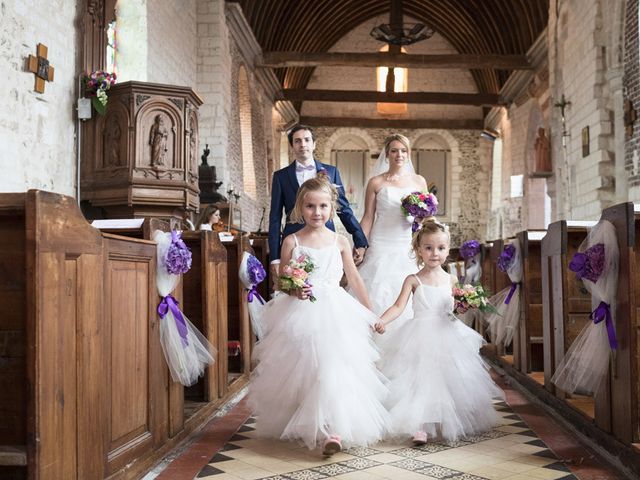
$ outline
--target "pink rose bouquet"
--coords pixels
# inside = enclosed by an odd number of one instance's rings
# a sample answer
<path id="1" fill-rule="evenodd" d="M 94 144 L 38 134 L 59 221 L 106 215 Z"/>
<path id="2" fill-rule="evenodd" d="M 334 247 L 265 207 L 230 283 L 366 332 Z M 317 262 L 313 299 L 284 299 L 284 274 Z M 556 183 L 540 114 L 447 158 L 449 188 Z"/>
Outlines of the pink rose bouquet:
<path id="1" fill-rule="evenodd" d="M 288 264 L 283 269 L 283 274 L 279 277 L 280 283 L 280 287 L 282 291 L 288 291 L 306 286 L 309 286 L 308 279 L 309 274 L 315 269 L 315 265 L 310 257 L 305 254 L 301 254 L 296 258 L 292 258 Z M 316 297 L 311 294 L 308 299 L 312 302 L 316 302 Z"/>
<path id="2" fill-rule="evenodd" d="M 475 286 L 468 284 L 462 285 L 457 283 L 453 290 L 454 302 L 454 312 L 461 315 L 471 309 L 477 309 L 481 311 L 496 312 L 495 307 L 488 302 L 488 296 L 484 289 L 480 284 Z"/>

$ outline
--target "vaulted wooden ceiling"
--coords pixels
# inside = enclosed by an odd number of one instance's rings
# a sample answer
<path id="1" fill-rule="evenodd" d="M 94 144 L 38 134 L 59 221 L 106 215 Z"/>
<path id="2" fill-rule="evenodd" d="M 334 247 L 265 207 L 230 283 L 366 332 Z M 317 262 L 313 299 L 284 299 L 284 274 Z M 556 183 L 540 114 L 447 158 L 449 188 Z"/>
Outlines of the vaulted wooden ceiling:
<path id="1" fill-rule="evenodd" d="M 412 17 L 429 26 L 444 37 L 460 54 L 487 55 L 524 55 L 545 28 L 548 20 L 549 0 L 403 0 L 404 16 Z M 390 12 L 390 0 L 234 0 L 240 4 L 249 23 L 264 52 L 282 51 L 309 52 L 326 52 L 342 37 L 355 27 L 368 20 Z M 471 71 L 480 93 L 498 93 L 511 72 L 507 70 L 484 69 Z M 306 88 L 314 68 L 288 67 L 276 69 L 276 73 L 284 88 L 301 89 Z"/>

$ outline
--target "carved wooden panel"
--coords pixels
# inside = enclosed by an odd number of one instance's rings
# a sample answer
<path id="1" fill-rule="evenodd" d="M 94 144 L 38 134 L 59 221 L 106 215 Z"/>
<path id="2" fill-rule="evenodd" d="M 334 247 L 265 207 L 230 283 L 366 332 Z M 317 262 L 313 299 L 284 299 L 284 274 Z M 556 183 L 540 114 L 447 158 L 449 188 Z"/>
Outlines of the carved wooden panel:
<path id="1" fill-rule="evenodd" d="M 129 239 L 125 241 L 114 237 L 108 239 L 106 246 L 107 251 L 105 289 L 105 333 L 107 337 L 106 380 L 110 384 L 107 413 L 110 422 L 107 434 L 107 459 L 109 472 L 114 472 L 133 460 L 143 452 L 150 449 L 154 443 L 154 435 L 162 427 L 157 420 L 164 412 L 155 403 L 161 401 L 164 382 L 159 378 L 164 371 L 154 351 L 160 348 L 158 330 L 152 327 L 157 323 L 152 306 L 157 297 L 154 288 L 155 270 L 154 266 L 155 250 L 153 243 Z"/>
<path id="2" fill-rule="evenodd" d="M 195 211 L 199 207 L 198 170 L 198 108 L 202 101 L 190 88 L 137 82 L 125 82 L 111 87 L 105 116 L 96 115 L 90 120 L 83 123 L 83 138 L 81 168 L 81 198 L 95 207 L 102 207 L 110 217 L 154 216 L 169 219 L 181 219 L 181 210 Z"/>

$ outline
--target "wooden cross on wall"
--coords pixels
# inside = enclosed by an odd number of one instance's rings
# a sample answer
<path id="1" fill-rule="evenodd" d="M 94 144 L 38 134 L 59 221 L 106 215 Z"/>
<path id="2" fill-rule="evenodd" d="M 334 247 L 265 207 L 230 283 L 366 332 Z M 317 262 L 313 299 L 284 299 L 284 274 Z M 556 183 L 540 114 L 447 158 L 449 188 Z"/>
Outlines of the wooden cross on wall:
<path id="1" fill-rule="evenodd" d="M 45 81 L 53 82 L 54 76 L 54 67 L 50 65 L 47 58 L 48 48 L 44 45 L 39 43 L 37 46 L 37 56 L 29 55 L 28 60 L 28 70 L 35 74 L 35 83 L 34 90 L 39 93 L 44 93 L 45 87 Z"/>

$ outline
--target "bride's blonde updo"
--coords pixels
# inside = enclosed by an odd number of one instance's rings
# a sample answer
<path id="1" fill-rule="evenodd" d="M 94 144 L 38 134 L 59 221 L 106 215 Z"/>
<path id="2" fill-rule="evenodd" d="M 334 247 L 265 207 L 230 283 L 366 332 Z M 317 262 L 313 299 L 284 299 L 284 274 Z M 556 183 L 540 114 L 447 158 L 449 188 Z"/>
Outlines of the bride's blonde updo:
<path id="1" fill-rule="evenodd" d="M 389 136 L 385 139 L 384 146 L 385 153 L 388 158 L 388 154 L 389 156 L 390 145 L 393 141 L 397 141 L 403 144 L 407 149 L 410 153 L 411 148 L 409 139 L 405 136 L 398 133 L 396 133 Z"/>
<path id="2" fill-rule="evenodd" d="M 326 171 L 320 170 L 315 177 L 305 181 L 300 187 L 297 193 L 294 207 L 290 215 L 290 222 L 304 224 L 303 209 L 304 199 L 307 193 L 311 192 L 320 191 L 327 193 L 330 197 L 331 207 L 332 208 L 330 219 L 335 215 L 338 196 L 339 195 L 336 187 L 330 182 Z"/>
<path id="3" fill-rule="evenodd" d="M 412 247 L 413 255 L 415 256 L 417 265 L 420 267 L 424 264 L 419 254 L 420 247 L 422 236 L 440 233 L 445 233 L 447 240 L 447 245 L 450 245 L 450 234 L 448 226 L 438 221 L 435 217 L 432 216 L 417 220 L 421 225 L 419 229 L 413 234 L 412 241 Z"/>

